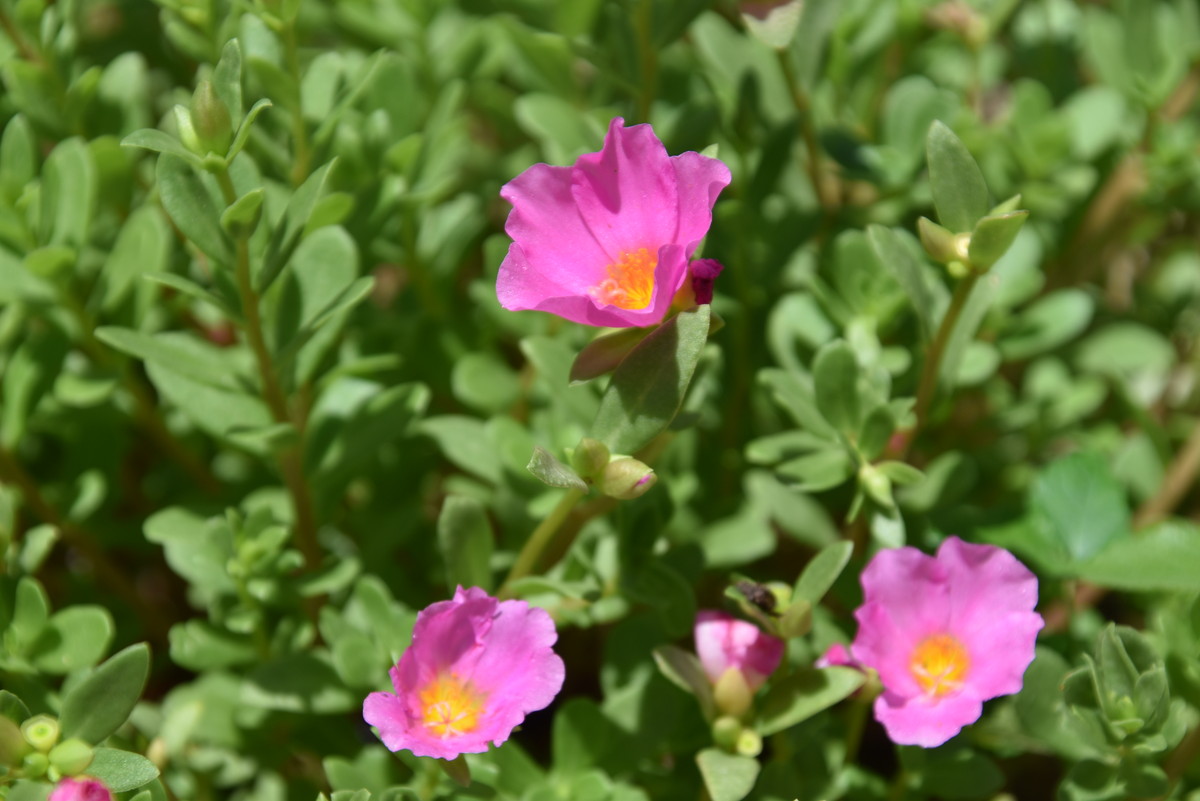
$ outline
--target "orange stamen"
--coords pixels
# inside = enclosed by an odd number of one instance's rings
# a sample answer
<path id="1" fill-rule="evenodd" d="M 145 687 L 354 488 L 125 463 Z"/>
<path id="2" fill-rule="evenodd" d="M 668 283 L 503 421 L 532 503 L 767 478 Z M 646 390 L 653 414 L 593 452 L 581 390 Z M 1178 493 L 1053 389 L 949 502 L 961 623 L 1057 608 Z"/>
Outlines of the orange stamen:
<path id="1" fill-rule="evenodd" d="M 608 265 L 607 270 L 608 276 L 593 288 L 592 293 L 594 298 L 602 303 L 628 310 L 641 310 L 650 305 L 654 288 L 654 274 L 657 263 L 657 254 L 644 247 L 633 251 L 622 252 L 617 263 Z"/>
<path id="2" fill-rule="evenodd" d="M 916 646 L 910 661 L 910 671 L 925 692 L 934 696 L 941 696 L 960 690 L 970 666 L 970 660 L 966 649 L 960 641 L 951 635 L 943 633 L 928 637 Z"/>

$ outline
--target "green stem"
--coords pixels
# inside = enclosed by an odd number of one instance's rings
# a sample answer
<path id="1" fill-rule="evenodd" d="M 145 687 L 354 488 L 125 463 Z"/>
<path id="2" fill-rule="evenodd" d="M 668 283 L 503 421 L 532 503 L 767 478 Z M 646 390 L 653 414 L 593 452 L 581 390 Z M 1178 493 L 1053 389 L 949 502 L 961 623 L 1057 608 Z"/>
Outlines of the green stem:
<path id="1" fill-rule="evenodd" d="M 852 700 L 849 711 L 849 717 L 845 742 L 845 752 L 843 758 L 843 768 L 850 766 L 856 762 L 859 749 L 864 731 L 868 708 L 871 706 L 872 700 L 865 694 Z"/>
<path id="2" fill-rule="evenodd" d="M 547 517 L 539 524 L 520 551 L 499 593 L 502 598 L 511 592 L 511 585 L 516 581 L 530 574 L 536 566 L 538 561 L 558 530 L 575 506 L 587 494 L 581 490 L 573 489 L 567 491 Z"/>
<path id="3" fill-rule="evenodd" d="M 641 64 L 641 79 L 637 101 L 638 122 L 649 122 L 651 106 L 657 90 L 658 74 L 658 55 L 653 45 L 653 0 L 641 0 L 638 9 L 637 30 Z"/>
<path id="4" fill-rule="evenodd" d="M 914 440 L 926 422 L 930 405 L 936 392 L 941 364 L 945 349 L 970 295 L 979 277 L 979 273 L 971 272 L 959 282 L 928 351 L 920 380 L 915 408 L 916 423 L 909 439 L 910 443 Z"/>
<path id="5" fill-rule="evenodd" d="M 244 318 L 243 330 L 256 361 L 264 399 L 276 423 L 293 425 L 299 434 L 298 443 L 283 450 L 278 456 L 281 473 L 292 500 L 295 518 L 296 543 L 310 569 L 315 569 L 321 561 L 321 553 L 316 534 L 317 529 L 311 494 L 303 471 L 302 444 L 304 440 L 303 421 L 292 418 L 287 399 L 274 368 L 271 355 L 263 333 L 263 326 L 259 310 L 260 298 L 253 285 L 250 267 L 248 239 L 240 235 L 236 242 L 235 276 Z M 231 204 L 238 198 L 229 173 L 227 169 L 217 172 L 217 178 L 227 203 Z"/>
<path id="6" fill-rule="evenodd" d="M 795 107 L 798 113 L 798 119 L 807 154 L 807 170 L 820 206 L 826 213 L 837 208 L 837 191 L 832 182 L 825 180 L 822 174 L 820 147 L 812 117 L 810 99 L 798 82 L 786 51 L 777 51 L 779 63 Z"/>
<path id="7" fill-rule="evenodd" d="M 44 66 L 44 62 L 41 56 L 29 43 L 10 17 L 5 9 L 0 6 L 0 26 L 13 43 L 23 59 L 37 65 Z"/>

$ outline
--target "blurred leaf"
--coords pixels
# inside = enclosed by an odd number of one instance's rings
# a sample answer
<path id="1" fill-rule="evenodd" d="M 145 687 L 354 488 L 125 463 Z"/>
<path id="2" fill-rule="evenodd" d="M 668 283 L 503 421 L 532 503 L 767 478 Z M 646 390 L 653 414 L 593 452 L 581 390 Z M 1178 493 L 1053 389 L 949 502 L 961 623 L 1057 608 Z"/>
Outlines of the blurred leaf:
<path id="1" fill-rule="evenodd" d="M 710 316 L 709 306 L 703 305 L 676 315 L 647 336 L 622 362 L 616 370 L 604 395 L 590 434 L 594 438 L 605 443 L 614 454 L 633 454 L 669 425 L 679 410 L 708 335 Z"/>
<path id="2" fill-rule="evenodd" d="M 934 303 L 922 267 L 894 230 L 877 224 L 873 224 L 868 227 L 868 238 L 880 262 L 890 271 L 907 295 L 910 303 L 916 314 L 924 336 L 929 337 L 934 329 Z"/>
<path id="3" fill-rule="evenodd" d="M 755 758 L 731 754 L 716 748 L 706 748 L 697 753 L 696 760 L 709 796 L 714 801 L 740 801 L 751 793 L 758 776 L 761 767 Z"/>
<path id="4" fill-rule="evenodd" d="M 660 671 L 671 682 L 696 698 L 706 719 L 711 719 L 714 709 L 713 688 L 696 655 L 674 646 L 665 645 L 655 648 L 652 655 Z"/>
<path id="5" fill-rule="evenodd" d="M 612 333 L 603 335 L 591 341 L 579 352 L 571 366 L 569 378 L 572 383 L 584 382 L 616 369 L 623 359 L 655 329 L 652 327 L 642 328 L 635 327 L 622 329 Z"/>
<path id="6" fill-rule="evenodd" d="M 936 121 L 930 126 L 926 140 L 926 147 L 931 187 L 939 223 L 956 233 L 971 232 L 990 207 L 987 188 L 977 163 L 957 136 L 942 122 Z"/>
<path id="7" fill-rule="evenodd" d="M 762 702 L 755 728 L 762 736 L 766 737 L 794 726 L 846 698 L 861 686 L 865 680 L 865 674 L 859 670 L 847 667 L 830 667 L 826 668 L 802 668 L 782 680 L 774 682 Z"/>
<path id="8" fill-rule="evenodd" d="M 140 697 L 148 677 L 150 656 L 148 647 L 142 643 L 127 647 L 94 669 L 81 681 L 73 685 L 63 698 L 60 724 L 63 738 L 78 737 L 92 744 L 100 743 L 126 721 Z"/>
<path id="9" fill-rule="evenodd" d="M 451 495 L 444 502 L 438 520 L 438 544 L 446 567 L 447 589 L 452 592 L 459 586 L 467 588 L 477 587 L 489 592 L 492 586 L 490 563 L 493 549 L 493 535 L 484 507 L 473 498 Z"/>
<path id="10" fill-rule="evenodd" d="M 328 191 L 329 176 L 336 162 L 332 161 L 316 169 L 292 195 L 280 220 L 276 226 L 255 281 L 256 288 L 261 294 L 269 287 L 282 271 L 299 244 L 302 235 L 319 201 Z"/>
<path id="11" fill-rule="evenodd" d="M 796 581 L 791 597 L 806 599 L 811 605 L 816 606 L 826 594 L 848 563 L 853 552 L 853 544 L 849 542 L 835 542 L 822 549 L 809 561 Z"/>
<path id="12" fill-rule="evenodd" d="M 1093 311 L 1093 301 L 1082 289 L 1064 289 L 1045 295 L 1029 307 L 1011 318 L 998 342 L 1002 355 L 1009 361 L 1026 359 L 1060 346 L 1082 333 L 1092 319 Z"/>
<path id="13" fill-rule="evenodd" d="M 825 420 L 851 440 L 857 439 L 860 423 L 860 401 L 858 389 L 859 366 L 853 350 L 847 343 L 839 340 L 826 345 L 817 353 L 813 366 L 813 376 L 816 404 Z"/>
<path id="14" fill-rule="evenodd" d="M 1093 454 L 1077 453 L 1059 459 L 1040 473 L 1031 489 L 1030 504 L 1040 517 L 1047 542 L 1062 550 L 1075 562 L 1082 562 L 1096 555 L 1112 542 L 1129 537 L 1130 517 L 1123 491 L 1101 458 Z"/>
<path id="15" fill-rule="evenodd" d="M 987 270 L 1009 251 L 1028 215 L 1028 211 L 1014 211 L 1004 214 L 983 217 L 977 224 L 972 234 L 969 249 L 969 257 L 972 267 L 981 270 Z"/>
<path id="16" fill-rule="evenodd" d="M 66 674 L 95 664 L 107 651 L 114 633 L 114 626 L 111 614 L 104 607 L 93 605 L 73 605 L 52 615 L 32 646 L 30 657 L 38 669 L 51 674 Z"/>
<path id="17" fill-rule="evenodd" d="M 1167 521 L 1135 536 L 1112 540 L 1101 550 L 1077 567 L 1079 577 L 1101 586 L 1128 591 L 1169 591 L 1192 592 L 1200 590 L 1200 528 L 1183 521 Z"/>
<path id="18" fill-rule="evenodd" d="M 262 709 L 311 714 L 342 714 L 361 705 L 361 697 L 346 688 L 332 666 L 330 656 L 325 652 L 291 654 L 259 664 L 246 678 L 241 697 L 242 703 Z"/>
<path id="19" fill-rule="evenodd" d="M 82 139 L 73 138 L 61 142 L 48 156 L 43 167 L 43 175 L 41 221 L 43 227 L 42 241 L 47 244 L 64 244 L 80 249 L 87 243 L 98 190 L 96 169 L 90 153 Z"/>
<path id="20" fill-rule="evenodd" d="M 231 265 L 233 260 L 232 246 L 220 225 L 220 210 L 216 201 L 193 168 L 184 159 L 165 153 L 159 157 L 157 168 L 157 180 L 162 204 L 175 224 L 193 244 L 209 257 L 223 265 Z"/>

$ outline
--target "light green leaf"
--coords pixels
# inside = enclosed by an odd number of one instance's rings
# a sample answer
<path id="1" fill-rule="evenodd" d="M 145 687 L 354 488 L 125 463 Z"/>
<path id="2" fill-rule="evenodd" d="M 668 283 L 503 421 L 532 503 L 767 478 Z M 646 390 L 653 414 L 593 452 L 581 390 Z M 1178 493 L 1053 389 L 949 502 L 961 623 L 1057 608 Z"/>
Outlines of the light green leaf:
<path id="1" fill-rule="evenodd" d="M 916 313 L 924 337 L 928 338 L 934 328 L 933 314 L 935 313 L 933 298 L 921 266 L 908 248 L 903 243 L 894 230 L 877 224 L 873 224 L 868 227 L 868 238 L 880 262 L 890 271 L 906 294 L 912 307 Z"/>
<path id="2" fill-rule="evenodd" d="M 530 473 L 544 483 L 550 486 L 567 489 L 575 489 L 586 492 L 589 487 L 572 468 L 556 459 L 550 452 L 539 446 L 535 446 L 533 454 L 527 467 Z"/>
<path id="3" fill-rule="evenodd" d="M 705 305 L 678 314 L 650 334 L 622 361 L 602 399 L 590 436 L 606 444 L 613 453 L 633 454 L 670 424 L 681 406 L 693 373 L 707 339 L 711 310 Z"/>
<path id="4" fill-rule="evenodd" d="M 82 139 L 72 138 L 61 142 L 51 153 L 42 169 L 41 212 L 42 240 L 43 244 L 68 245 L 80 250 L 87 243 L 98 189 L 96 168 L 89 149 Z"/>
<path id="5" fill-rule="evenodd" d="M 185 147 L 180 141 L 163 131 L 148 128 L 135 131 L 127 135 L 121 142 L 122 147 L 140 148 L 155 152 L 170 154 L 184 160 L 194 167 L 199 167 L 202 163 L 201 159 Z"/>
<path id="6" fill-rule="evenodd" d="M 1113 541 L 1089 559 L 1078 566 L 1078 576 L 1101 586 L 1128 591 L 1161 591 L 1194 592 L 1200 591 L 1200 528 L 1183 520 L 1173 520 L 1158 525 L 1143 533 Z"/>
<path id="7" fill-rule="evenodd" d="M 624 358 L 655 329 L 651 327 L 643 328 L 625 328 L 594 339 L 583 348 L 572 363 L 569 378 L 572 384 L 583 382 L 615 370 Z"/>
<path id="8" fill-rule="evenodd" d="M 107 651 L 114 633 L 114 626 L 111 614 L 104 607 L 93 605 L 73 605 L 54 614 L 40 633 L 31 650 L 30 657 L 38 669 L 51 674 L 65 674 L 95 664 Z"/>
<path id="9" fill-rule="evenodd" d="M 675 646 L 666 645 L 654 648 L 652 655 L 661 673 L 676 686 L 695 696 L 706 719 L 711 718 L 714 709 L 713 690 L 711 683 L 696 655 Z"/>
<path id="10" fill-rule="evenodd" d="M 157 178 L 162 204 L 176 225 L 197 248 L 221 265 L 231 265 L 233 258 L 232 245 L 220 225 L 220 210 L 215 200 L 190 164 L 177 156 L 163 154 L 159 159 L 157 167 Z"/>
<path id="11" fill-rule="evenodd" d="M 826 345 L 817 353 L 813 366 L 813 379 L 816 404 L 822 415 L 829 424 L 849 438 L 856 439 L 860 423 L 860 399 L 858 389 L 859 366 L 853 350 L 846 342 L 839 340 Z"/>
<path id="12" fill-rule="evenodd" d="M 282 271 L 299 244 L 304 230 L 318 203 L 328 190 L 329 174 L 337 161 L 331 161 L 317 169 L 292 195 L 282 217 L 277 225 L 264 257 L 262 267 L 256 278 L 256 288 L 261 294 L 270 286 Z"/>
<path id="13" fill-rule="evenodd" d="M 73 685 L 63 698 L 60 724 L 63 738 L 78 737 L 92 744 L 100 743 L 125 722 L 140 697 L 148 676 L 150 655 L 146 644 L 141 643 L 127 647 L 96 668 L 82 681 Z"/>
<path id="14" fill-rule="evenodd" d="M 706 748 L 697 753 L 696 760 L 707 790 L 712 801 L 739 801 L 749 795 L 755 785 L 760 769 L 759 763 L 755 758 L 732 754 L 716 748 Z"/>
<path id="15" fill-rule="evenodd" d="M 159 777 L 159 770 L 149 759 L 138 754 L 116 749 L 103 747 L 95 749 L 93 759 L 87 769 L 87 774 L 101 780 L 114 793 L 128 792 L 151 782 Z"/>
<path id="16" fill-rule="evenodd" d="M 940 223 L 955 233 L 970 232 L 989 209 L 988 192 L 981 172 L 973 157 L 956 135 L 942 121 L 935 121 L 930 128 L 925 141 L 933 199 Z"/>
<path id="17" fill-rule="evenodd" d="M 1006 254 L 1029 215 L 1029 211 L 1013 211 L 1004 214 L 983 217 L 977 224 L 971 237 L 968 253 L 972 268 L 986 270 Z"/>
<path id="18" fill-rule="evenodd" d="M 835 542 L 823 548 L 805 567 L 796 582 L 793 592 L 793 598 L 801 598 L 807 600 L 811 605 L 816 606 L 832 586 L 847 564 L 853 552 L 853 544 L 849 542 Z"/>

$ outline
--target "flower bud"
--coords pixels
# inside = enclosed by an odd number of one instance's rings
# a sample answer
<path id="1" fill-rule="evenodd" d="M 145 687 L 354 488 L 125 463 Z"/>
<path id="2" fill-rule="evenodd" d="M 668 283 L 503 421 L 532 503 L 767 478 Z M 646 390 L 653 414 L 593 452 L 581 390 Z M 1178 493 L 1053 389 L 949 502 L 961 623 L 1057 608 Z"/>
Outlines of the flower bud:
<path id="1" fill-rule="evenodd" d="M 870 464 L 863 464 L 859 471 L 858 476 L 859 483 L 871 498 L 884 507 L 891 508 L 894 504 L 891 480 L 885 473 Z"/>
<path id="2" fill-rule="evenodd" d="M 921 243 L 926 252 L 934 261 L 944 264 L 950 261 L 960 258 L 956 246 L 954 233 L 925 217 L 921 217 L 918 221 L 918 232 Z"/>
<path id="3" fill-rule="evenodd" d="M 99 780 L 92 778 L 75 779 L 71 778 L 64 778 L 59 782 L 46 801 L 112 801 L 112 795 L 108 788 Z"/>
<path id="4" fill-rule="evenodd" d="M 26 755 L 22 763 L 22 771 L 27 778 L 39 778 L 45 774 L 49 766 L 49 761 L 45 754 L 38 752 L 34 752 Z"/>
<path id="5" fill-rule="evenodd" d="M 604 444 L 594 439 L 584 437 L 569 457 L 571 466 L 579 476 L 585 479 L 593 479 L 599 475 L 609 463 L 611 457 L 609 450 Z"/>
<path id="6" fill-rule="evenodd" d="M 735 717 L 724 715 L 715 720 L 711 729 L 714 742 L 717 746 L 730 751 L 735 749 L 743 728 L 741 722 Z"/>
<path id="7" fill-rule="evenodd" d="M 60 730 L 57 719 L 47 715 L 39 715 L 25 721 L 21 727 L 21 731 L 28 743 L 40 752 L 48 752 L 58 741 Z"/>
<path id="8" fill-rule="evenodd" d="M 711 303 L 713 296 L 713 287 L 716 279 L 724 269 L 722 264 L 718 261 L 713 259 L 699 259 L 692 262 L 690 266 L 692 287 L 696 303 L 702 305 Z"/>
<path id="9" fill-rule="evenodd" d="M 93 751 L 90 745 L 81 739 L 77 738 L 70 738 L 56 745 L 48 754 L 50 764 L 59 771 L 62 775 L 73 776 L 81 773 L 90 765 L 93 758 Z"/>
<path id="10" fill-rule="evenodd" d="M 729 668 L 736 668 L 742 675 L 751 693 L 757 690 L 775 670 L 782 659 L 784 644 L 780 639 L 764 632 L 752 623 L 740 620 L 724 612 L 713 610 L 702 610 L 697 615 L 694 633 L 697 654 L 709 680 L 715 684 Z"/>
<path id="11" fill-rule="evenodd" d="M 614 460 L 607 464 L 597 482 L 599 489 L 606 495 L 622 500 L 631 500 L 639 497 L 649 490 L 657 481 L 657 476 L 649 466 L 631 457 L 623 457 Z"/>
<path id="12" fill-rule="evenodd" d="M 719 677 L 714 687 L 714 700 L 718 710 L 724 714 L 740 719 L 751 708 L 753 693 L 742 671 L 735 667 L 730 667 Z"/>
<path id="13" fill-rule="evenodd" d="M 210 152 L 222 156 L 227 153 L 232 140 L 232 130 L 230 114 L 226 106 L 217 95 L 210 80 L 202 80 L 198 84 L 191 101 L 190 116 L 199 147 L 196 154 L 205 155 Z"/>
<path id="14" fill-rule="evenodd" d="M 735 749 L 738 754 L 749 757 L 756 757 L 762 752 L 763 744 L 762 737 L 755 730 L 746 728 L 741 731 L 736 744 Z"/>

